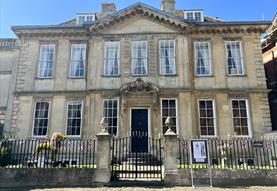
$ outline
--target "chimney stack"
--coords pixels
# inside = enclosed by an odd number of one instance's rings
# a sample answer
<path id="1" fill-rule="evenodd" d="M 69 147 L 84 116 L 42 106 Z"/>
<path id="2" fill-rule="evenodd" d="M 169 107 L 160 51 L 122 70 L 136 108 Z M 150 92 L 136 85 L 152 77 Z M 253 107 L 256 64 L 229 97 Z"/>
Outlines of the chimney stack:
<path id="1" fill-rule="evenodd" d="M 102 13 L 106 14 L 110 14 L 115 12 L 116 11 L 116 7 L 115 3 L 112 3 L 108 2 L 106 3 L 102 3 L 101 8 L 102 6 Z"/>
<path id="2" fill-rule="evenodd" d="M 175 4 L 176 4 L 175 0 L 161 0 L 161 10 L 167 12 L 173 12 L 175 9 Z"/>

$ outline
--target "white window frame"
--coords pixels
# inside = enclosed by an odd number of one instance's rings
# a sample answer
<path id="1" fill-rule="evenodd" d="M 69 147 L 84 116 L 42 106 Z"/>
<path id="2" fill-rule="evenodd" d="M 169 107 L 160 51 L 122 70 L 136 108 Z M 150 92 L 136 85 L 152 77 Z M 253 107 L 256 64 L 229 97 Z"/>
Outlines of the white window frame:
<path id="1" fill-rule="evenodd" d="M 216 107 L 215 99 L 198 99 L 198 118 L 199 126 L 198 124 L 199 129 L 199 133 L 200 137 L 217 137 L 218 135 L 217 129 L 217 125 L 216 121 L 217 123 Z M 200 111 L 200 101 L 212 101 L 213 111 L 213 115 L 214 131 L 214 135 L 201 135 L 201 122 L 200 118 L 201 120 Z"/>
<path id="2" fill-rule="evenodd" d="M 47 137 L 49 129 L 50 120 L 49 116 L 50 118 L 49 112 L 50 114 L 50 101 L 48 100 L 36 100 L 32 103 L 34 103 L 33 112 L 32 130 L 31 135 L 32 133 L 32 137 L 37 138 Z M 34 135 L 35 124 L 36 116 L 35 118 L 36 108 L 36 104 L 39 102 L 43 102 L 48 103 L 49 107 L 48 105 L 48 114 L 47 118 L 48 122 L 46 134 L 44 135 Z"/>
<path id="3" fill-rule="evenodd" d="M 105 77 L 110 77 L 119 76 L 120 74 L 120 59 L 121 61 L 120 56 L 120 41 L 108 41 L 104 42 L 104 68 L 103 66 L 104 70 L 103 73 Z M 117 44 L 118 48 L 118 73 L 116 74 L 106 74 L 106 60 L 109 59 L 115 59 L 113 58 L 107 58 L 106 53 L 107 46 L 110 44 L 114 44 L 113 43 Z"/>
<path id="4" fill-rule="evenodd" d="M 250 110 L 249 106 L 249 102 L 247 98 L 232 98 L 231 101 L 231 107 L 232 119 L 231 117 L 232 121 L 232 127 L 235 134 L 235 132 L 234 128 L 235 128 L 234 124 L 234 120 L 233 105 L 233 101 L 245 101 L 246 106 L 247 118 L 248 128 L 247 126 L 248 130 L 248 135 L 234 135 L 237 137 L 253 137 L 252 126 L 251 121 Z"/>
<path id="5" fill-rule="evenodd" d="M 184 10 L 184 17 L 185 19 L 194 21 L 199 22 L 204 22 L 204 15 L 203 10 Z M 199 13 L 200 13 L 200 20 L 196 20 L 196 14 Z M 192 14 L 192 18 L 188 18 L 188 14 Z"/>
<path id="6" fill-rule="evenodd" d="M 117 101 L 117 123 L 116 130 L 117 128 L 116 135 L 113 135 L 111 136 L 118 137 L 119 133 L 119 103 L 120 105 L 119 100 L 119 98 L 118 97 L 116 98 L 106 98 L 102 100 L 102 117 L 105 117 L 104 111 L 105 107 L 104 108 L 105 101 L 112 101 L 110 100 L 115 101 Z"/>
<path id="7" fill-rule="evenodd" d="M 176 75 L 176 41 L 174 40 L 159 40 L 159 63 L 160 71 L 160 75 L 169 76 Z M 174 65 L 170 67 L 174 67 L 172 69 L 174 70 L 173 73 L 168 74 L 165 72 L 164 74 L 162 71 L 162 63 L 161 59 L 162 61 L 161 52 L 161 44 L 165 42 L 168 42 L 170 45 L 170 42 L 173 42 L 174 46 L 174 56 L 168 56 L 168 58 L 174 58 Z"/>
<path id="8" fill-rule="evenodd" d="M 84 43 L 72 43 L 71 46 L 71 53 L 70 60 L 69 73 L 69 77 L 72 78 L 83 78 L 85 77 L 86 67 L 86 44 Z M 72 75 L 72 66 L 73 62 L 77 62 L 82 60 L 73 60 L 73 52 L 74 48 L 84 48 L 84 56 L 83 60 L 84 64 L 83 62 L 84 68 L 83 75 L 76 76 Z"/>
<path id="9" fill-rule="evenodd" d="M 38 63 L 37 78 L 44 79 L 49 79 L 53 78 L 54 74 L 55 60 L 56 54 L 55 56 L 56 52 L 56 45 L 53 43 L 48 43 L 50 44 L 43 43 L 45 44 L 40 44 L 39 59 Z M 51 70 L 52 70 L 51 76 L 40 76 L 41 72 L 40 72 L 43 67 L 42 66 L 43 62 L 44 64 L 51 61 L 52 60 L 42 60 L 42 50 L 44 46 L 51 46 L 53 49 L 53 55 L 52 66 Z"/>
<path id="10" fill-rule="evenodd" d="M 245 75 L 244 63 L 244 59 L 242 42 L 241 40 L 225 40 L 225 48 L 226 64 L 226 71 L 229 77 L 230 76 L 241 76 Z M 241 74 L 237 73 L 239 74 L 235 74 L 229 73 L 228 52 L 227 44 L 230 43 L 236 43 L 239 42 L 240 50 L 240 56 L 242 72 Z"/>
<path id="11" fill-rule="evenodd" d="M 132 41 L 131 46 L 132 46 L 131 50 L 132 48 L 131 52 L 132 66 L 132 75 L 137 76 L 144 76 L 148 75 L 148 42 L 146 41 Z M 139 44 L 140 43 L 145 43 L 146 47 L 146 57 L 141 57 L 141 59 L 146 59 L 145 69 L 146 73 L 144 74 L 135 74 L 134 70 L 135 68 L 134 60 L 138 59 L 140 58 L 134 58 L 134 48 L 135 44 Z"/>
<path id="12" fill-rule="evenodd" d="M 194 44 L 194 63 L 195 71 L 195 75 L 200 77 L 203 76 L 212 76 L 212 64 L 211 49 L 210 41 L 195 41 Z M 200 44 L 203 43 L 207 43 L 208 45 L 208 54 L 209 58 L 202 58 L 205 60 L 209 60 L 209 65 L 210 73 L 208 74 L 198 74 L 197 71 L 197 61 L 198 61 L 197 57 L 197 53 L 196 44 Z"/>
<path id="13" fill-rule="evenodd" d="M 165 100 L 175 100 L 176 110 L 176 134 L 179 135 L 179 119 L 178 104 L 178 99 L 176 98 L 172 98 L 173 97 L 169 98 L 161 98 L 160 101 L 160 110 L 161 114 L 160 119 L 161 129 L 161 133 L 163 133 L 163 123 L 162 119 L 163 117 L 162 108 L 163 110 L 162 105 L 162 101 Z"/>
<path id="14" fill-rule="evenodd" d="M 94 13 L 80 13 L 76 15 L 76 25 L 84 25 L 82 24 L 90 23 L 96 20 L 96 14 Z M 88 18 L 92 18 L 91 20 Z"/>
<path id="15" fill-rule="evenodd" d="M 76 137 L 78 138 L 82 136 L 83 116 L 83 100 L 68 100 L 66 106 L 67 104 L 66 115 L 66 122 L 65 133 L 66 137 L 74 137 L 72 138 Z M 67 134 L 68 124 L 68 114 L 69 104 L 71 103 L 75 103 L 73 102 L 78 103 L 78 102 L 81 103 L 81 116 L 80 131 L 80 135 L 69 135 Z"/>

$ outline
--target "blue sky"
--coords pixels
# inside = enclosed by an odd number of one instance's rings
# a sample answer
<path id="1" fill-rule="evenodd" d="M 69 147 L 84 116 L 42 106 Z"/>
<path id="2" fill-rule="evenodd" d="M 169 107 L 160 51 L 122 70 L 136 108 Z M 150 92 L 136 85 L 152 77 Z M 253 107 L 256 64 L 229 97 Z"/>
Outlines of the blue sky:
<path id="1" fill-rule="evenodd" d="M 38 25 L 57 24 L 71 19 L 75 17 L 75 13 L 80 12 L 95 12 L 100 11 L 100 6 L 102 2 L 115 2 L 117 6 L 117 10 L 124 8 L 139 1 L 150 5 L 159 8 L 160 4 L 160 0 L 0 0 L 0 37 L 4 38 L 15 37 L 9 27 L 16 25 Z M 247 20 L 271 20 L 277 10 L 277 0 L 176 0 L 176 7 L 179 9 L 185 9 L 200 8 L 204 9 L 205 15 L 216 16 L 228 21 Z"/>

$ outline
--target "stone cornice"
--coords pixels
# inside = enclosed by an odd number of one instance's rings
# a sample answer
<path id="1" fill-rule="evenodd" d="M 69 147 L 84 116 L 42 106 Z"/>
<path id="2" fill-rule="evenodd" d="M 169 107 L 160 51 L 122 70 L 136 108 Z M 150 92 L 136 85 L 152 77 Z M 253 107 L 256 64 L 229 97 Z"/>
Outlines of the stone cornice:
<path id="1" fill-rule="evenodd" d="M 81 27 L 66 27 L 62 28 L 58 27 L 57 28 L 53 27 L 54 28 L 44 27 L 40 28 L 40 27 L 35 28 L 27 27 L 26 28 L 22 27 L 13 27 L 12 29 L 18 37 L 61 37 L 72 37 L 76 36 L 81 37 L 87 37 L 89 36 L 89 32 L 86 27 L 79 28 Z"/>
<path id="2" fill-rule="evenodd" d="M 252 88 L 230 89 L 224 88 L 206 89 L 202 89 L 182 88 L 161 88 L 160 87 L 159 92 L 163 93 L 164 92 L 182 92 L 201 93 L 219 93 L 217 92 L 226 93 L 267 93 L 271 91 L 272 90 L 260 88 Z M 114 92 L 120 94 L 120 89 L 90 89 L 86 90 L 47 90 L 25 91 L 23 90 L 14 92 L 15 95 L 28 95 L 47 94 L 84 94 L 95 93 L 110 92 Z"/>
<path id="3" fill-rule="evenodd" d="M 263 24 L 257 25 L 259 24 L 253 25 L 239 25 L 233 24 L 235 25 L 218 25 L 212 26 L 214 25 L 208 26 L 199 26 L 195 25 L 188 28 L 187 34 L 229 34 L 248 33 L 264 33 L 269 25 L 265 24 Z"/>

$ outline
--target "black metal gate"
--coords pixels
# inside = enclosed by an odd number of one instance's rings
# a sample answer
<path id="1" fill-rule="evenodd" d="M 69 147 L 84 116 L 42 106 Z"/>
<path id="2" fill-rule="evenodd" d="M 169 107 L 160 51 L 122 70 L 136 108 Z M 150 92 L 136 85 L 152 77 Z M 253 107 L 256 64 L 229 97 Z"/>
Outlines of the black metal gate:
<path id="1" fill-rule="evenodd" d="M 130 137 L 123 138 L 119 139 L 113 139 L 112 142 L 112 180 L 137 180 L 162 181 L 162 155 L 161 140 L 154 139 L 146 137 L 148 144 L 147 153 L 144 148 L 143 150 L 137 149 L 132 149 L 132 144 L 134 144 L 134 140 L 138 141 L 145 141 L 145 136 L 138 134 Z"/>

